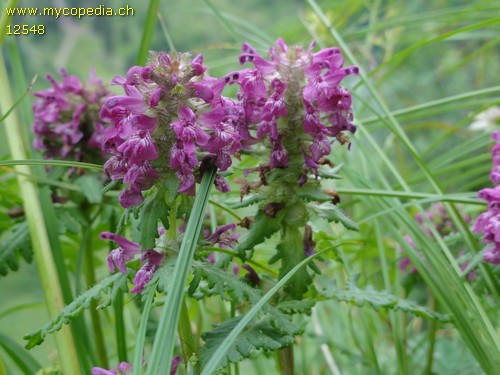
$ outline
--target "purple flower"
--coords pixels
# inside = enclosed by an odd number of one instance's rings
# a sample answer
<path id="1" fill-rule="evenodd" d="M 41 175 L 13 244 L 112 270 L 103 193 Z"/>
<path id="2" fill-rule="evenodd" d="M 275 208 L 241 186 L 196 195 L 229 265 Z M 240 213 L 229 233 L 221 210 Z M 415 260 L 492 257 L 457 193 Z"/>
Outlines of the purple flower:
<path id="1" fill-rule="evenodd" d="M 316 163 L 331 152 L 331 141 L 328 137 L 335 137 L 342 145 L 349 140 L 342 132 L 355 132 L 356 128 L 352 121 L 352 98 L 349 92 L 338 84 L 347 76 L 358 74 L 357 67 L 343 67 L 344 60 L 339 48 L 327 48 L 313 54 L 314 42 L 306 49 L 299 46 L 289 46 L 280 37 L 269 51 L 269 60 L 264 59 L 249 43 L 243 43 L 240 64 L 251 63 L 254 67 L 240 70 L 237 75 L 233 72 L 228 77 L 238 77 L 231 82 L 239 84 L 238 98 L 245 111 L 247 124 L 245 128 L 256 128 L 257 138 L 264 140 L 269 136 L 270 146 L 270 164 L 272 168 L 285 168 L 291 165 L 301 165 L 294 159 L 299 155 L 310 158 Z M 310 167 L 289 172 L 297 174 L 298 184 L 306 184 L 309 172 L 317 174 L 316 168 Z M 287 147 L 293 147 L 288 151 L 282 143 L 283 138 L 287 140 Z M 310 154 L 296 152 L 296 150 L 309 150 Z M 321 118 L 327 118 L 329 124 L 322 123 Z"/>
<path id="2" fill-rule="evenodd" d="M 154 273 L 165 257 L 165 255 L 154 250 L 146 250 L 141 256 L 141 261 L 144 265 L 138 270 L 134 279 L 134 287 L 130 291 L 131 293 L 136 294 L 141 293 L 144 288 L 148 282 L 152 279 Z"/>
<path id="3" fill-rule="evenodd" d="M 246 264 L 242 264 L 242 269 L 243 267 L 246 271 L 247 269 L 247 273 L 245 276 L 245 277 L 250 283 L 254 285 L 258 285 L 260 282 L 260 278 L 256 271 L 249 265 L 245 263 Z"/>
<path id="4" fill-rule="evenodd" d="M 93 375 L 127 375 L 131 374 L 133 370 L 131 365 L 126 362 L 121 362 L 117 367 L 116 369 L 107 370 L 102 368 L 96 367 L 92 368 L 91 373 Z"/>
<path id="5" fill-rule="evenodd" d="M 32 127 L 35 137 L 33 145 L 36 150 L 42 150 L 45 158 L 59 158 L 99 163 L 102 158 L 100 150 L 104 132 L 103 120 L 99 116 L 99 109 L 109 94 L 102 82 L 94 76 L 93 70 L 90 74 L 90 77 L 85 84 L 77 77 L 70 75 L 62 68 L 60 72 L 62 79 L 61 83 L 57 82 L 50 74 L 46 76 L 52 87 L 43 91 L 35 92 L 34 96 L 38 99 L 33 103 L 34 122 Z"/>
<path id="6" fill-rule="evenodd" d="M 110 272 L 115 272 L 115 267 L 122 273 L 126 273 L 126 267 L 125 263 L 132 260 L 135 256 L 135 255 L 140 253 L 141 249 L 140 245 L 134 242 L 130 241 L 123 237 L 113 233 L 107 232 L 103 232 L 99 235 L 101 239 L 110 240 L 116 242 L 119 246 L 118 248 L 110 252 L 107 259 L 108 265 Z"/>
<path id="7" fill-rule="evenodd" d="M 216 228 L 214 233 L 206 237 L 205 240 L 213 245 L 218 244 L 222 248 L 233 248 L 236 246 L 239 235 L 234 233 L 236 226 L 235 224 L 229 224 Z"/>
<path id="8" fill-rule="evenodd" d="M 120 202 L 125 208 L 141 204 L 144 200 L 142 192 L 151 188 L 159 181 L 168 184 L 168 180 L 179 185 L 178 193 L 194 194 L 202 158 L 211 157 L 218 169 L 225 170 L 231 165 L 231 156 L 241 148 L 239 128 L 244 128 L 245 113 L 243 108 L 232 101 L 221 96 L 222 89 L 237 75 L 226 82 L 206 76 L 206 68 L 203 64 L 203 58 L 200 54 L 193 59 L 187 54 L 161 52 L 152 56 L 148 65 L 144 67 L 134 66 L 127 72 L 126 77 L 115 77 L 112 82 L 122 87 L 124 94 L 111 97 L 106 100 L 101 111 L 101 116 L 114 124 L 104 132 L 103 150 L 111 156 L 105 164 L 105 170 L 112 180 L 121 180 L 128 185 L 120 195 Z M 248 129 L 242 133 L 249 137 Z"/>

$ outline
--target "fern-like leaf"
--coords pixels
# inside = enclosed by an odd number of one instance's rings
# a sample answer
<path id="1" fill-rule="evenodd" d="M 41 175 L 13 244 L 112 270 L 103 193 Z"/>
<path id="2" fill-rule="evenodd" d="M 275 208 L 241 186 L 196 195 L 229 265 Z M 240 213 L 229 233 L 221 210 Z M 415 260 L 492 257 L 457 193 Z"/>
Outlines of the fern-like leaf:
<path id="1" fill-rule="evenodd" d="M 347 290 L 336 290 L 326 296 L 340 302 L 345 302 L 360 307 L 367 305 L 378 311 L 379 309 L 383 308 L 395 310 L 400 310 L 427 319 L 434 320 L 438 320 L 442 322 L 450 322 L 452 318 L 448 315 L 435 312 L 425 306 L 421 306 L 414 302 L 400 298 L 391 294 L 386 291 L 377 291 L 371 286 L 366 287 L 366 289 L 360 289 L 357 285 L 357 280 L 359 273 L 351 279 Z"/>
<path id="2" fill-rule="evenodd" d="M 342 224 L 345 228 L 350 230 L 359 231 L 359 226 L 340 209 L 340 208 L 333 204 L 329 203 L 324 203 L 318 206 L 313 206 L 319 217 L 323 218 L 331 222 L 333 221 Z"/>
<path id="3" fill-rule="evenodd" d="M 102 294 L 110 294 L 99 307 L 103 308 L 110 305 L 118 290 L 126 288 L 126 282 L 128 274 L 115 273 L 106 278 L 76 298 L 73 302 L 68 305 L 56 316 L 48 323 L 41 328 L 25 336 L 24 339 L 27 340 L 26 348 L 30 349 L 37 345 L 41 344 L 45 339 L 47 335 L 55 332 L 61 329 L 63 324 L 67 324 L 73 319 L 77 317 L 86 309 L 90 308 L 91 301 L 100 301 Z"/>
<path id="4" fill-rule="evenodd" d="M 32 249 L 30 241 L 29 230 L 27 222 L 21 222 L 13 226 L 0 237 L 0 275 L 5 276 L 9 273 L 9 269 L 16 272 L 19 268 L 19 261 L 21 257 L 28 263 L 32 263 L 33 255 Z"/>
<path id="5" fill-rule="evenodd" d="M 237 362 L 249 357 L 252 353 L 258 350 L 269 351 L 288 346 L 294 342 L 294 336 L 285 334 L 284 335 L 263 318 L 253 324 L 247 327 L 238 338 L 227 353 L 225 363 L 221 363 L 220 367 L 226 366 L 228 362 Z M 225 322 L 217 326 L 211 332 L 202 334 L 202 339 L 206 342 L 202 349 L 200 354 L 202 366 L 210 359 L 222 342 L 236 325 L 242 317 L 238 317 Z"/>

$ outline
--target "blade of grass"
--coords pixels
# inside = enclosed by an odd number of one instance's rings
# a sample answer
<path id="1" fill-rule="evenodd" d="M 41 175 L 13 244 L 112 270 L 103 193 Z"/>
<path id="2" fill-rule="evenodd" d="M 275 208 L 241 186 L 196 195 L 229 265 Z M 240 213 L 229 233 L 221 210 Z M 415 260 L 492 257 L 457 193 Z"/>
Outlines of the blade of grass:
<path id="1" fill-rule="evenodd" d="M 0 48 L 1 48 L 4 42 L 7 32 L 7 27 L 10 23 L 11 20 L 13 16 L 7 14 L 6 10 L 5 9 L 10 8 L 14 8 L 17 4 L 17 0 L 10 0 L 6 3 L 0 18 Z"/>
<path id="2" fill-rule="evenodd" d="M 136 59 L 136 64 L 141 66 L 145 64 L 147 59 L 149 50 L 153 39 L 156 23 L 160 0 L 150 0 L 146 18 L 143 28 L 143 32 L 139 49 L 138 55 Z"/>
<path id="3" fill-rule="evenodd" d="M 57 276 L 57 272 L 45 224 L 43 212 L 36 185 L 29 180 L 22 176 L 18 175 L 20 193 L 23 200 L 24 209 L 29 226 L 32 243 L 41 283 L 45 296 L 45 300 L 50 316 L 54 316 L 64 307 L 62 291 Z M 55 336 L 62 372 L 76 375 L 81 373 L 75 346 L 71 332 L 69 328 L 65 328 Z M 26 159 L 26 151 L 24 147 L 22 129 L 17 118 L 15 109 L 6 120 L 7 138 L 11 156 L 18 159 Z M 0 98 L 0 109 L 11 108 L 13 100 L 9 89 L 10 85 L 2 53 L 0 51 L 0 81 L 3 88 Z M 16 168 L 22 173 L 31 174 L 30 167 L 17 164 Z"/>
<path id="4" fill-rule="evenodd" d="M 25 349 L 18 344 L 13 340 L 7 336 L 0 333 L 0 345 L 22 373 L 28 375 L 36 374 L 41 368 L 41 366 L 31 354 Z"/>
<path id="5" fill-rule="evenodd" d="M 179 255 L 172 276 L 166 303 L 163 309 L 156 334 L 146 375 L 154 375 L 162 373 L 168 373 L 171 364 L 182 303 L 184 297 L 187 278 L 191 265 L 192 258 L 196 247 L 196 243 L 201 230 L 205 210 L 208 203 L 210 192 L 215 176 L 216 169 L 210 167 L 203 175 L 199 191 L 196 197 L 188 222 L 181 245 Z"/>
<path id="6" fill-rule="evenodd" d="M 92 170 L 103 171 L 103 166 L 95 164 L 74 161 L 54 160 L 23 159 L 25 160 L 14 160 L 0 161 L 0 166 L 53 166 L 57 166 L 74 167 Z"/>
<path id="7" fill-rule="evenodd" d="M 6 111 L 0 118 L 0 122 L 4 121 L 4 119 L 8 117 L 8 116 L 16 106 L 20 103 L 25 96 L 31 91 L 32 87 L 36 81 L 37 77 L 37 75 L 35 75 L 30 84 L 26 89 L 22 95 L 14 102 L 13 106 Z"/>

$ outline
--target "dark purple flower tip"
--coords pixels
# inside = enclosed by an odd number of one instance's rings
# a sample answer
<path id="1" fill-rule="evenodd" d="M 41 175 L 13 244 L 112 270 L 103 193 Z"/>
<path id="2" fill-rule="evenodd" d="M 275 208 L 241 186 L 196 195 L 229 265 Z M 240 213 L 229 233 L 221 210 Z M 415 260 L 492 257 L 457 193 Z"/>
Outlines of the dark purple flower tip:
<path id="1" fill-rule="evenodd" d="M 281 142 L 277 141 L 278 142 L 274 142 L 271 153 L 270 160 L 270 164 L 271 168 L 286 168 L 288 165 L 288 154 L 285 148 Z"/>
<path id="2" fill-rule="evenodd" d="M 142 254 L 141 258 L 141 262 L 145 264 L 138 270 L 134 279 L 134 287 L 129 291 L 133 294 L 141 293 L 146 285 L 152 278 L 155 272 L 165 257 L 163 253 L 156 252 L 155 250 L 147 250 Z"/>
<path id="3" fill-rule="evenodd" d="M 119 146 L 117 150 L 122 153 L 125 158 L 127 158 L 130 164 L 138 164 L 146 160 L 154 160 L 158 158 L 158 154 L 152 139 L 148 131 L 138 131 L 123 143 Z"/>
<path id="4" fill-rule="evenodd" d="M 144 202 L 144 198 L 140 190 L 133 189 L 130 186 L 121 191 L 119 195 L 119 201 L 121 205 L 125 208 L 129 208 L 133 206 L 137 206 Z"/>
<path id="5" fill-rule="evenodd" d="M 230 191 L 230 187 L 225 178 L 222 176 L 218 174 L 217 174 L 215 178 L 214 184 L 217 190 L 223 193 L 225 193 Z"/>
<path id="6" fill-rule="evenodd" d="M 247 42 L 244 42 L 241 48 L 242 52 L 246 53 L 255 54 L 257 53 L 255 49 Z"/>
<path id="7" fill-rule="evenodd" d="M 153 186 L 155 182 L 159 177 L 159 175 L 149 162 L 145 161 L 144 163 L 131 165 L 128 170 L 123 179 L 123 182 L 130 185 L 133 190 L 138 190 L 143 191 L 147 190 Z"/>
<path id="8" fill-rule="evenodd" d="M 214 245 L 218 243 L 221 248 L 234 248 L 240 235 L 233 233 L 236 227 L 236 224 L 229 224 L 217 228 L 213 234 L 204 239 L 208 242 Z"/>
<path id="9" fill-rule="evenodd" d="M 310 151 L 314 160 L 318 161 L 321 157 L 329 155 L 331 151 L 331 148 L 330 143 L 327 137 L 325 137 L 322 133 L 318 133 L 313 140 L 313 141 L 309 148 Z"/>
<path id="10" fill-rule="evenodd" d="M 164 90 L 162 87 L 158 87 L 150 94 L 149 104 L 151 108 L 158 106 L 159 103 L 162 98 L 162 97 Z"/>
<path id="11" fill-rule="evenodd" d="M 196 82 L 191 84 L 194 90 L 196 96 L 200 98 L 207 103 L 211 103 L 215 96 L 214 92 L 207 83 L 201 82 Z"/>
<path id="12" fill-rule="evenodd" d="M 132 66 L 128 71 L 126 75 L 126 84 L 131 85 L 136 85 L 140 83 L 142 78 L 142 75 L 143 67 L 139 66 Z"/>
<path id="13" fill-rule="evenodd" d="M 135 255 L 140 253 L 141 249 L 140 245 L 134 242 L 130 241 L 123 237 L 113 233 L 107 232 L 103 232 L 99 235 L 101 239 L 113 241 L 119 245 L 118 248 L 110 252 L 107 259 L 108 265 L 110 272 L 114 272 L 115 266 L 122 273 L 126 273 L 126 268 L 125 263 L 133 259 Z"/>
<path id="14" fill-rule="evenodd" d="M 497 265 L 500 264 L 500 250 L 498 244 L 494 244 L 496 245 L 488 248 L 483 257 L 483 260 L 488 263 Z"/>
<path id="15" fill-rule="evenodd" d="M 180 193 L 184 193 L 191 196 L 194 196 L 196 192 L 196 182 L 194 176 L 191 174 L 187 175 L 181 175 L 180 179 L 181 179 L 180 187 L 179 188 L 178 192 Z"/>
<path id="16" fill-rule="evenodd" d="M 207 68 L 204 66 L 203 65 L 203 58 L 202 54 L 198 54 L 192 61 L 191 63 L 191 67 L 193 70 L 195 76 L 200 76 L 205 72 Z"/>
<path id="17" fill-rule="evenodd" d="M 176 373 L 178 366 L 181 362 L 182 361 L 182 357 L 178 355 L 177 355 L 175 356 L 174 356 L 171 362 L 170 375 L 176 375 Z"/>
<path id="18" fill-rule="evenodd" d="M 245 263 L 241 265 L 243 266 L 241 267 L 248 271 L 245 277 L 250 283 L 256 286 L 257 285 L 260 283 L 260 278 L 256 271 L 249 265 Z"/>

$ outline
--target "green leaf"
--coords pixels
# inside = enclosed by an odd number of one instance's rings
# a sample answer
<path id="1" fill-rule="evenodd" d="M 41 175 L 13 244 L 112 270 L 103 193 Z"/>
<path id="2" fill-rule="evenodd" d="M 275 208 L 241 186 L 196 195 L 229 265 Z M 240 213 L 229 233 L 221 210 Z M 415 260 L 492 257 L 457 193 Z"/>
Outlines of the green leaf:
<path id="1" fill-rule="evenodd" d="M 123 288 L 126 284 L 128 273 L 126 274 L 116 273 L 106 278 L 81 295 L 76 298 L 73 302 L 68 305 L 56 316 L 48 323 L 41 328 L 23 337 L 27 341 L 26 348 L 30 349 L 37 345 L 41 344 L 45 339 L 47 335 L 55 332 L 61 329 L 64 324 L 68 324 L 73 319 L 77 317 L 86 309 L 90 308 L 91 302 L 100 300 L 102 294 L 109 293 L 111 288 L 111 294 L 115 295 L 116 291 L 115 284 Z M 108 306 L 111 302 L 108 297 L 100 307 Z"/>
<path id="2" fill-rule="evenodd" d="M 159 374 L 161 369 L 167 372 L 170 366 L 176 340 L 176 333 L 178 326 L 183 299 L 185 294 L 185 286 L 189 271 L 191 268 L 193 256 L 196 248 L 197 240 L 201 231 L 205 210 L 208 203 L 210 191 L 212 187 L 216 172 L 215 168 L 208 168 L 203 174 L 200 188 L 196 196 L 192 212 L 189 217 L 187 225 L 178 256 L 172 275 L 172 282 L 169 287 L 168 297 L 162 311 L 158 327 L 156 333 L 146 374 L 151 375 Z M 134 374 L 139 373 L 138 369 Z"/>
<path id="3" fill-rule="evenodd" d="M 349 283 L 347 290 L 336 290 L 327 294 L 327 298 L 336 300 L 340 302 L 346 302 L 361 308 L 366 304 L 377 311 L 382 308 L 404 311 L 426 319 L 434 320 L 438 320 L 442 322 L 450 322 L 452 318 L 448 315 L 435 312 L 426 307 L 419 305 L 412 301 L 402 299 L 385 291 L 377 291 L 371 285 L 364 289 L 357 288 L 357 280 L 360 274 L 356 274 Z"/>
<path id="4" fill-rule="evenodd" d="M 342 210 L 335 205 L 330 203 L 324 203 L 318 206 L 313 206 L 319 217 L 326 219 L 330 222 L 335 221 L 333 222 L 341 223 L 345 228 L 356 231 L 359 231 L 359 226 L 350 218 L 344 214 Z"/>
<path id="5" fill-rule="evenodd" d="M 280 229 L 280 218 L 272 218 L 266 215 L 260 210 L 255 217 L 255 222 L 251 225 L 250 229 L 244 237 L 240 241 L 238 245 L 235 250 L 239 255 L 240 257 L 245 258 L 245 250 L 251 250 L 257 245 L 265 241 L 266 238 L 269 238 L 276 232 Z"/>
<path id="6" fill-rule="evenodd" d="M 226 354 L 237 339 L 241 332 L 243 332 L 245 328 L 259 313 L 266 305 L 276 292 L 292 278 L 295 273 L 316 257 L 322 255 L 325 251 L 312 255 L 297 265 L 288 273 L 262 297 L 241 319 L 231 331 L 226 334 L 225 339 L 221 341 L 216 350 L 211 356 L 208 362 L 203 367 L 202 375 L 211 375 L 219 365 L 226 357 Z"/>
<path id="7" fill-rule="evenodd" d="M 31 354 L 22 347 L 16 342 L 7 336 L 0 333 L 0 345 L 13 362 L 15 363 L 18 368 L 23 374 L 30 375 L 37 373 L 41 366 Z"/>
<path id="8" fill-rule="evenodd" d="M 265 199 L 264 198 L 263 196 L 259 194 L 254 194 L 252 195 L 248 195 L 243 198 L 244 199 L 236 198 L 231 198 L 225 201 L 225 202 L 230 208 L 235 209 L 247 207 L 251 205 L 255 204 Z"/>
<path id="9" fill-rule="evenodd" d="M 195 298 L 200 299 L 206 296 L 218 295 L 223 299 L 227 301 L 231 301 L 238 304 L 247 300 L 252 304 L 256 303 L 261 297 L 261 291 L 254 288 L 240 278 L 232 273 L 207 263 L 195 261 L 193 262 L 194 276 L 192 283 L 199 283 L 198 289 L 190 286 L 191 293 Z M 201 285 L 198 281 L 202 279 L 206 281 L 205 285 Z"/>
<path id="10" fill-rule="evenodd" d="M 79 177 L 73 182 L 77 185 L 82 193 L 89 202 L 95 204 L 102 202 L 102 185 L 100 181 L 100 176 L 96 173 L 86 173 Z"/>
<path id="11" fill-rule="evenodd" d="M 243 331 L 231 345 L 226 354 L 226 360 L 219 363 L 219 368 L 226 366 L 228 362 L 237 362 L 248 357 L 257 350 L 270 351 L 291 345 L 295 341 L 292 335 L 283 334 L 276 329 L 264 318 L 252 325 L 247 326 Z M 202 334 L 202 338 L 206 343 L 201 349 L 200 356 L 203 367 L 212 357 L 221 344 L 236 325 L 241 321 L 242 317 L 238 317 L 225 322 L 217 326 L 210 332 Z"/>
<path id="12" fill-rule="evenodd" d="M 277 247 L 277 252 L 269 261 L 269 263 L 273 263 L 280 259 L 282 263 L 279 272 L 279 278 L 281 279 L 297 265 L 306 258 L 303 241 L 303 237 L 298 228 L 287 226 L 281 241 Z M 301 299 L 311 284 L 312 279 L 305 267 L 296 272 L 295 274 L 285 286 L 285 292 L 294 299 Z"/>
<path id="13" fill-rule="evenodd" d="M 138 243 L 145 249 L 152 249 L 155 245 L 155 240 L 158 236 L 158 220 L 160 219 L 166 229 L 169 228 L 168 214 L 170 209 L 165 200 L 164 191 L 158 188 L 152 195 L 148 196 L 141 207 L 139 215 L 138 228 L 140 234 Z"/>
<path id="14" fill-rule="evenodd" d="M 343 167 L 343 163 L 335 167 L 331 169 L 330 169 L 325 166 L 323 166 L 318 169 L 318 173 L 321 178 L 328 179 L 341 179 L 342 177 L 336 173 Z"/>
<path id="15" fill-rule="evenodd" d="M 33 259 L 33 254 L 30 239 L 29 230 L 27 222 L 22 222 L 12 226 L 8 231 L 4 232 L 0 238 L 0 275 L 7 276 L 9 269 L 16 272 L 19 268 L 19 261 L 20 255 L 29 264 Z"/>
<path id="16" fill-rule="evenodd" d="M 297 190 L 297 196 L 301 199 L 308 202 L 313 201 L 323 202 L 327 202 L 331 201 L 333 197 L 321 191 L 318 186 L 306 184 L 301 188 Z"/>

